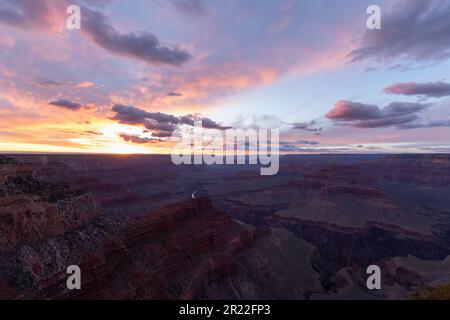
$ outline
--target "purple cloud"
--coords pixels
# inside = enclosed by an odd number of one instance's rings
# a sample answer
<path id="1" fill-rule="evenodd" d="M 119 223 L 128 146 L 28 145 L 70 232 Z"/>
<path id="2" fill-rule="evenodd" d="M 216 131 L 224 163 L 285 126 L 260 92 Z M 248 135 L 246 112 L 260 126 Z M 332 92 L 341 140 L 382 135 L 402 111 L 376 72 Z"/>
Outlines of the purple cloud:
<path id="1" fill-rule="evenodd" d="M 131 57 L 142 60 L 150 64 L 179 66 L 191 59 L 190 53 L 175 46 L 163 45 L 155 35 L 145 31 L 122 34 L 117 31 L 110 23 L 106 15 L 102 12 L 89 9 L 89 7 L 82 6 L 82 31 L 86 34 L 98 45 L 108 51 L 115 54 Z M 57 3 L 53 1 L 45 0 L 40 1 L 22 0 L 12 1 L 4 0 L 0 0 L 0 23 L 23 29 L 38 28 L 49 28 L 55 23 L 53 16 L 57 13 L 61 15 L 60 20 L 64 22 L 65 9 L 70 1 L 64 0 Z M 102 7 L 111 2 L 111 0 L 85 0 L 81 1 L 89 6 Z"/>
<path id="2" fill-rule="evenodd" d="M 112 119 L 117 121 L 122 124 L 139 125 L 144 125 L 149 119 L 159 123 L 170 123 L 179 124 L 179 118 L 172 115 L 167 114 L 158 112 L 155 113 L 146 111 L 132 106 L 127 106 L 119 104 L 115 104 L 112 108 L 112 111 L 116 112 L 116 115 Z"/>
<path id="3" fill-rule="evenodd" d="M 450 120 L 430 120 L 432 121 L 425 122 L 413 123 L 405 124 L 400 126 L 401 129 L 410 129 L 427 128 L 446 127 L 450 127 Z"/>
<path id="4" fill-rule="evenodd" d="M 225 127 L 214 121 L 208 118 L 202 117 L 199 115 L 186 115 L 178 117 L 173 115 L 159 112 L 150 112 L 131 106 L 127 106 L 116 104 L 111 108 L 116 114 L 111 119 L 123 124 L 144 126 L 147 130 L 152 131 L 154 136 L 165 137 L 170 136 L 173 131 L 181 125 L 186 125 L 193 126 L 195 121 L 202 121 L 203 128 L 224 130 L 232 127 Z"/>
<path id="5" fill-rule="evenodd" d="M 450 57 L 450 15 L 450 6 L 447 1 L 431 0 L 429 1 L 403 1 L 397 10 L 389 13 L 383 14 L 381 30 L 367 30 L 364 35 L 358 48 L 350 52 L 349 57 L 351 61 L 374 60 L 386 62 L 393 58 L 401 58 L 413 61 L 440 60 Z"/>
<path id="6" fill-rule="evenodd" d="M 197 18 L 203 15 L 205 11 L 205 8 L 203 3 L 202 0 L 170 0 L 170 2 L 174 9 L 184 14 Z"/>
<path id="7" fill-rule="evenodd" d="M 359 128 L 377 128 L 382 127 L 397 126 L 397 128 L 405 129 L 406 125 L 410 125 L 416 122 L 419 118 L 417 114 L 431 106 L 431 104 L 427 104 L 404 102 L 394 102 L 382 109 L 376 105 L 366 104 L 350 101 L 339 101 L 334 106 L 326 115 L 327 118 L 334 121 L 339 124 Z"/>
<path id="8" fill-rule="evenodd" d="M 323 129 L 320 127 L 316 127 L 316 121 L 313 121 L 309 122 L 301 122 L 293 123 L 292 125 L 292 129 L 308 131 L 309 132 L 315 132 L 317 133 L 322 131 Z"/>
<path id="9" fill-rule="evenodd" d="M 435 97 L 437 98 L 446 96 L 450 96 L 450 84 L 442 82 L 420 83 L 416 83 L 410 82 L 408 83 L 400 83 L 392 85 L 384 89 L 384 92 L 389 94 L 404 95 L 409 96 L 416 95 L 420 95 L 428 97 Z"/>
<path id="10" fill-rule="evenodd" d="M 295 142 L 298 144 L 303 145 L 319 145 L 320 143 L 316 141 L 303 140 L 299 140 Z"/>
<path id="11" fill-rule="evenodd" d="M 152 136 L 160 138 L 167 138 L 172 136 L 172 133 L 170 132 L 163 131 L 159 131 L 157 132 L 152 132 Z"/>
<path id="12" fill-rule="evenodd" d="M 40 28 L 49 26 L 48 13 L 51 10 L 48 1 L 38 1 L 18 0 L 16 1 L 0 0 L 0 22 L 7 25 L 19 28 L 26 29 L 34 27 Z"/>
<path id="13" fill-rule="evenodd" d="M 60 107 L 74 111 L 77 111 L 81 109 L 82 107 L 82 105 L 76 102 L 72 101 L 68 99 L 61 99 L 54 101 L 50 101 L 49 104 L 55 106 Z"/>
<path id="14" fill-rule="evenodd" d="M 381 117 L 381 111 L 378 106 L 349 101 L 338 101 L 332 109 L 325 115 L 329 119 L 340 121 L 368 120 Z"/>
<path id="15" fill-rule="evenodd" d="M 170 46 L 162 45 L 156 36 L 144 31 L 125 34 L 120 34 L 109 22 L 106 16 L 101 12 L 84 8 L 83 13 L 82 30 L 98 45 L 106 50 L 115 54 L 136 58 L 155 65 L 165 65 L 179 66 L 188 61 L 192 57 L 188 52 L 175 46 Z"/>
<path id="16" fill-rule="evenodd" d="M 175 92 L 170 92 L 166 94 L 167 96 L 172 97 L 181 97 L 182 95 L 181 93 Z"/>

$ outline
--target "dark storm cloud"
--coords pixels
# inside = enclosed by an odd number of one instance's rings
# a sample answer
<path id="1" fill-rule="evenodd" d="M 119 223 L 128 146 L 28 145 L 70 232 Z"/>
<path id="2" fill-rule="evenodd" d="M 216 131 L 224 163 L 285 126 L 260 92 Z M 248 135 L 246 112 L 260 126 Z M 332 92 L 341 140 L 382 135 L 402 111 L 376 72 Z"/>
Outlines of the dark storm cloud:
<path id="1" fill-rule="evenodd" d="M 68 99 L 61 99 L 54 101 L 50 101 L 49 104 L 55 106 L 60 107 L 74 111 L 80 110 L 82 107 L 82 105 L 76 102 L 72 101 Z"/>
<path id="2" fill-rule="evenodd" d="M 402 58 L 413 61 L 441 60 L 450 57 L 450 3 L 446 1 L 435 0 L 427 1 L 415 0 L 417 1 L 404 1 L 398 6 L 394 12 L 383 14 L 382 19 L 382 30 L 366 30 L 364 35 L 358 48 L 352 51 L 348 56 L 352 61 L 371 60 L 381 61 L 385 62 L 393 58 Z"/>
<path id="3" fill-rule="evenodd" d="M 174 46 L 170 46 L 162 45 L 159 40 L 155 35 L 144 31 L 125 34 L 120 34 L 109 22 L 107 18 L 103 13 L 84 8 L 83 13 L 82 30 L 91 37 L 96 44 L 110 52 L 120 55 L 127 56 L 139 59 L 151 64 L 160 65 L 165 64 L 175 66 L 179 66 L 190 59 L 191 55 L 186 51 Z"/>
<path id="4" fill-rule="evenodd" d="M 416 83 L 411 82 L 407 83 L 400 83 L 392 85 L 384 89 L 384 92 L 389 94 L 406 95 L 406 96 L 419 95 L 429 97 L 433 97 L 440 98 L 438 97 L 450 96 L 450 84 L 442 82 L 422 83 Z"/>
<path id="5" fill-rule="evenodd" d="M 382 109 L 376 105 L 365 104 L 351 101 L 339 101 L 334 106 L 326 115 L 327 118 L 334 121 L 339 124 L 359 128 L 374 128 L 395 126 L 399 128 L 405 128 L 404 126 L 416 123 L 419 119 L 418 113 L 426 109 L 432 105 L 430 104 L 404 102 L 394 102 Z"/>

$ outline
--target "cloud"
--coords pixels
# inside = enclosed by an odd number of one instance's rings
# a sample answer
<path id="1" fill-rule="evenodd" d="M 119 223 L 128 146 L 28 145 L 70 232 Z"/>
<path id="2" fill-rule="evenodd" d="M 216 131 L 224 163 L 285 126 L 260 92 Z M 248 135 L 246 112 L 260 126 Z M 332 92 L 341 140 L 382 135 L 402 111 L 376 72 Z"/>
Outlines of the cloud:
<path id="1" fill-rule="evenodd" d="M 319 145 L 320 143 L 316 141 L 303 140 L 299 140 L 295 142 L 298 144 L 305 145 Z"/>
<path id="2" fill-rule="evenodd" d="M 298 130 L 302 130 L 310 132 L 314 132 L 318 133 L 322 131 L 323 129 L 320 127 L 316 127 L 317 124 L 316 121 L 313 121 L 309 122 L 301 122 L 293 123 L 292 125 L 292 129 Z"/>
<path id="3" fill-rule="evenodd" d="M 106 50 L 115 54 L 136 58 L 154 65 L 165 65 L 179 66 L 191 59 L 190 53 L 175 46 L 162 45 L 156 36 L 145 31 L 139 32 L 134 32 L 126 34 L 120 34 L 109 22 L 107 17 L 101 12 L 84 8 L 83 13 L 82 30 L 98 45 Z"/>
<path id="4" fill-rule="evenodd" d="M 6 98 L 0 97 L 0 108 L 8 109 L 12 110 L 16 108 L 14 104 L 12 103 L 7 99 Z"/>
<path id="5" fill-rule="evenodd" d="M 318 145 L 321 143 L 317 141 L 303 140 L 297 140 L 295 141 L 280 141 L 280 145 L 310 145 L 308 146 Z"/>
<path id="6" fill-rule="evenodd" d="M 127 106 L 119 104 L 114 104 L 111 110 L 117 113 L 112 119 L 117 121 L 122 124 L 139 125 L 144 125 L 148 119 L 153 120 L 157 122 L 170 123 L 179 123 L 179 119 L 176 117 L 171 115 L 158 112 L 156 113 L 147 112 L 144 110 L 131 106 Z"/>
<path id="7" fill-rule="evenodd" d="M 103 135 L 103 133 L 90 130 L 85 132 L 88 134 L 93 135 Z"/>
<path id="8" fill-rule="evenodd" d="M 414 95 L 420 95 L 428 97 L 435 97 L 437 98 L 446 96 L 450 96 L 450 84 L 442 82 L 418 83 L 408 82 L 410 83 L 400 83 L 392 85 L 382 90 L 386 93 L 391 94 L 411 96 Z"/>
<path id="9" fill-rule="evenodd" d="M 291 144 L 284 144 L 286 145 L 281 145 L 279 149 L 280 152 L 310 152 L 316 151 L 315 149 L 311 148 L 305 148 L 299 147 L 295 145 Z"/>
<path id="10" fill-rule="evenodd" d="M 375 60 L 381 62 L 385 62 L 395 58 L 399 58 L 416 62 L 444 60 L 450 57 L 450 14 L 450 5 L 448 1 L 433 0 L 427 1 L 417 1 L 402 1 L 395 11 L 383 14 L 382 19 L 382 30 L 367 30 L 362 38 L 358 47 L 349 53 L 350 61 Z"/>
<path id="11" fill-rule="evenodd" d="M 415 103 L 407 102 L 393 102 L 383 109 L 381 113 L 383 118 L 384 117 L 391 117 L 409 115 L 415 113 L 420 112 L 426 109 L 432 105 L 430 104 Z"/>
<path id="12" fill-rule="evenodd" d="M 257 113 L 247 114 L 240 113 L 242 114 L 237 115 L 236 120 L 232 122 L 232 126 L 236 128 L 245 129 L 258 129 L 262 128 L 273 129 L 279 129 L 284 123 L 278 115 L 268 114 L 261 114 Z"/>
<path id="13" fill-rule="evenodd" d="M 201 16 L 205 13 L 205 8 L 202 0 L 169 0 L 170 4 L 172 5 L 174 9 L 184 14 L 188 15 L 192 17 L 197 18 Z"/>
<path id="14" fill-rule="evenodd" d="M 146 137 L 141 137 L 137 135 L 133 135 L 124 133 L 120 133 L 119 135 L 124 141 L 138 144 L 142 144 L 158 142 L 160 141 L 159 139 L 155 139 Z"/>
<path id="15" fill-rule="evenodd" d="M 84 0 L 83 3 L 89 5 L 82 7 L 82 26 L 81 30 L 93 40 L 98 45 L 108 51 L 115 54 L 131 57 L 142 60 L 150 64 L 157 65 L 165 65 L 179 66 L 191 59 L 190 53 L 175 46 L 161 44 L 159 39 L 154 35 L 145 31 L 122 34 L 111 25 L 106 15 L 102 12 L 90 9 L 89 7 L 102 7 L 113 1 L 109 0 Z M 58 26 L 63 26 L 67 16 L 65 9 L 70 2 L 66 0 L 57 3 L 52 0 L 42 0 L 38 1 L 24 0 L 11 1 L 7 0 L 0 0 L 0 23 L 18 28 L 25 29 L 37 28 L 40 29 L 53 29 Z"/>
<path id="16" fill-rule="evenodd" d="M 147 130 L 152 131 L 154 136 L 165 137 L 170 136 L 173 131 L 181 125 L 186 125 L 193 126 L 196 121 L 202 121 L 202 127 L 206 129 L 215 129 L 224 130 L 232 127 L 226 127 L 208 118 L 197 115 L 185 115 L 180 117 L 160 112 L 150 112 L 131 106 L 127 106 L 119 104 L 114 104 L 111 110 L 116 113 L 111 119 L 117 121 L 122 124 L 136 125 L 145 127 Z"/>
<path id="17" fill-rule="evenodd" d="M 404 124 L 408 124 L 419 119 L 418 115 L 413 114 L 411 115 L 398 116 L 392 117 L 388 117 L 377 119 L 363 121 L 359 121 L 352 124 L 351 126 L 357 128 L 374 128 L 394 126 L 400 126 Z"/>
<path id="18" fill-rule="evenodd" d="M 50 101 L 49 104 L 55 106 L 60 107 L 74 111 L 77 111 L 81 109 L 82 107 L 82 105 L 76 102 L 74 102 L 68 99 L 61 99 L 54 101 Z"/>
<path id="19" fill-rule="evenodd" d="M 325 116 L 336 123 L 357 128 L 374 128 L 396 126 L 403 129 L 407 125 L 415 123 L 419 118 L 417 114 L 431 106 L 431 104 L 427 104 L 406 102 L 394 102 L 382 109 L 376 105 L 366 104 L 350 101 L 339 101 L 334 106 Z"/>
<path id="20" fill-rule="evenodd" d="M 317 148 L 311 147 L 303 147 L 295 145 L 291 145 L 287 144 L 289 145 L 281 145 L 279 151 L 285 153 L 333 153 L 346 152 L 355 151 L 356 149 L 349 147 L 345 147 L 333 146 Z"/>
<path id="21" fill-rule="evenodd" d="M 446 153 L 446 154 L 450 153 L 450 146 L 432 146 L 428 147 L 423 147 L 419 148 L 420 150 L 429 152 L 438 153 Z"/>
<path id="22" fill-rule="evenodd" d="M 162 123 L 155 120 L 147 119 L 146 119 L 143 124 L 144 127 L 148 130 L 152 131 L 167 132 L 171 134 L 177 127 L 177 125 L 173 123 L 167 122 L 169 123 Z"/>
<path id="23" fill-rule="evenodd" d="M 318 148 L 314 148 L 314 146 L 318 146 L 320 143 L 316 141 L 302 140 L 299 140 L 295 141 L 280 141 L 280 151 L 283 152 L 316 152 Z"/>
<path id="24" fill-rule="evenodd" d="M 152 136 L 160 138 L 167 138 L 172 136 L 172 134 L 173 133 L 164 131 L 160 131 L 158 132 L 152 132 Z"/>
<path id="25" fill-rule="evenodd" d="M 195 121 L 202 121 L 202 127 L 206 129 L 215 129 L 224 130 L 232 128 L 233 127 L 227 127 L 223 126 L 212 120 L 208 118 L 202 117 L 199 115 L 186 115 L 181 117 L 180 118 L 180 123 L 188 125 L 193 126 Z"/>
<path id="26" fill-rule="evenodd" d="M 381 117 L 381 111 L 378 106 L 349 101 L 339 101 L 334 105 L 333 109 L 329 111 L 326 115 L 328 119 L 340 121 L 367 120 Z"/>
<path id="27" fill-rule="evenodd" d="M 175 92 L 170 92 L 166 94 L 167 96 L 172 97 L 181 97 L 182 95 L 181 93 Z"/>
<path id="28" fill-rule="evenodd" d="M 446 127 L 450 127 L 450 120 L 432 120 L 427 122 L 409 123 L 400 126 L 401 129 L 410 129 L 427 128 Z"/>
<path id="29" fill-rule="evenodd" d="M 0 22 L 4 24 L 18 28 L 25 29 L 34 28 L 32 27 L 42 28 L 49 27 L 52 23 L 51 15 L 49 13 L 52 9 L 51 4 L 52 3 L 46 0 L 40 1 L 18 0 L 16 1 L 0 0 Z"/>
<path id="30" fill-rule="evenodd" d="M 48 79 L 37 79 L 36 82 L 39 85 L 46 88 L 54 88 L 65 87 L 84 88 L 88 88 L 95 87 L 95 83 L 88 81 L 75 82 L 69 81 L 60 81 Z"/>
<path id="31" fill-rule="evenodd" d="M 90 6 L 92 6 L 102 8 L 108 5 L 114 1 L 116 0 L 82 0 L 83 2 L 84 3 Z"/>

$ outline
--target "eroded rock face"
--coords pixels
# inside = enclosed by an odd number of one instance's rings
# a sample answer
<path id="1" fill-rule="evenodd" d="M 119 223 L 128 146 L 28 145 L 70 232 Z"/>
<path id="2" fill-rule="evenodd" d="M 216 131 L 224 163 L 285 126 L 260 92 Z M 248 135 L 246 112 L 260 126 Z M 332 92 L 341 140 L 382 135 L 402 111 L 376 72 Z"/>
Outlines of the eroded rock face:
<path id="1" fill-rule="evenodd" d="M 204 298 L 253 299 L 307 298 L 311 293 L 323 291 L 318 274 L 314 269 L 310 259 L 316 248 L 282 229 L 254 228 L 237 223 L 229 216 L 213 207 L 210 200 L 202 198 L 167 207 L 140 218 L 128 219 L 101 216 L 78 228 L 69 230 L 58 236 L 50 236 L 32 245 L 24 245 L 17 249 L 4 254 L 0 274 L 3 280 L 1 288 L 3 297 L 15 298 L 52 299 L 179 299 Z M 67 291 L 66 286 L 66 267 L 74 263 L 82 268 L 82 291 Z"/>
<path id="2" fill-rule="evenodd" d="M 48 183 L 35 178 L 35 172 L 29 167 L 14 160 L 8 161 L 8 158 L 2 158 L 2 165 L 0 165 L 0 251 L 9 251 L 14 250 L 25 244 L 33 244 L 50 237 L 59 236 L 86 223 L 101 214 L 101 210 L 91 195 L 69 185 Z"/>
<path id="3" fill-rule="evenodd" d="M 209 199 L 202 198 L 170 206 L 143 217 L 132 219 L 100 217 L 77 229 L 67 231 L 64 235 L 47 239 L 34 246 L 26 245 L 7 256 L 8 262 L 0 274 L 18 293 L 16 297 L 24 298 L 67 299 L 182 299 L 223 297 L 232 298 L 270 298 L 291 297 L 304 298 L 308 293 L 321 290 L 320 282 L 309 261 L 313 247 L 282 230 L 273 237 L 270 229 L 263 230 L 251 228 L 233 221 L 231 217 L 213 207 Z M 78 264 L 82 271 L 82 291 L 70 291 L 66 289 L 66 267 L 72 264 Z M 300 266 L 304 269 L 303 276 L 292 274 L 281 283 L 277 279 L 286 265 Z M 272 256 L 271 264 L 267 264 L 268 254 Z M 235 285 L 232 292 L 229 285 L 232 281 Z M 303 259 L 298 261 L 299 253 L 303 253 Z M 271 285 L 275 291 L 265 291 Z M 255 263 L 249 264 L 249 259 Z"/>

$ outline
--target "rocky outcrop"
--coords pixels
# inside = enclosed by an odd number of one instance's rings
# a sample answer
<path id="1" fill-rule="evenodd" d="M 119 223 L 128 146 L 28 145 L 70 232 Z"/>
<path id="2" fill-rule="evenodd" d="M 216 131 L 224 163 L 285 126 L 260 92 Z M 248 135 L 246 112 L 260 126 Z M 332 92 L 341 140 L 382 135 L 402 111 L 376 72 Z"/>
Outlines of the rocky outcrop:
<path id="1" fill-rule="evenodd" d="M 91 195 L 69 185 L 48 183 L 35 178 L 36 174 L 31 168 L 14 160 L 8 161 L 7 158 L 3 158 L 0 167 L 0 252 L 14 250 L 25 244 L 34 244 L 48 238 L 62 235 L 66 232 L 87 223 L 100 214 L 101 210 Z"/>

